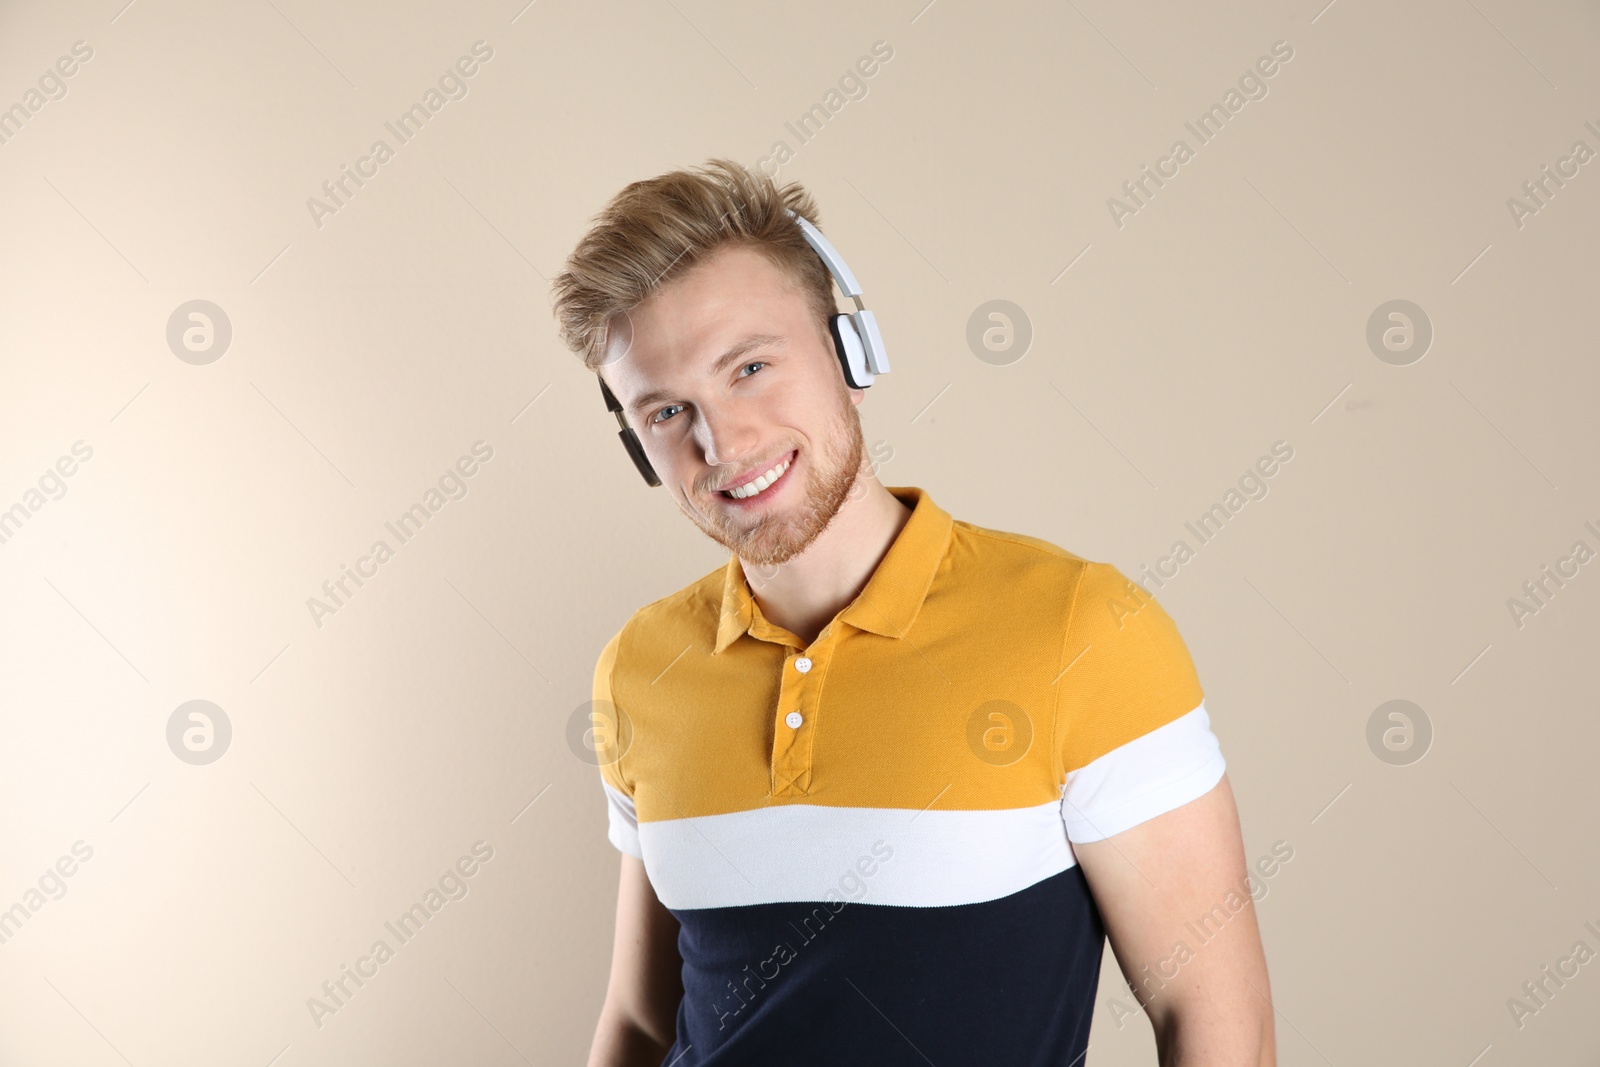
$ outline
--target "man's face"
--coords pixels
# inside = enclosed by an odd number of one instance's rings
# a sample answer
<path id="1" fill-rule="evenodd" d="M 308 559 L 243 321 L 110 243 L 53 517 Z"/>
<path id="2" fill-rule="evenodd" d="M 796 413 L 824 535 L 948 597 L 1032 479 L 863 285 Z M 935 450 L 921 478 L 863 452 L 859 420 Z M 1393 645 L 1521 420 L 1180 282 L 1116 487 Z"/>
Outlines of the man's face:
<path id="1" fill-rule="evenodd" d="M 710 537 L 752 565 L 780 565 L 805 549 L 822 533 L 847 498 L 862 463 L 862 435 L 856 407 L 864 392 L 847 388 L 830 339 L 814 319 L 806 299 L 786 273 L 753 248 L 730 245 L 716 251 L 612 324 L 602 373 L 643 444 L 648 459 L 683 513 Z M 787 463 L 788 467 L 763 491 L 740 501 L 720 491 L 749 481 Z"/>

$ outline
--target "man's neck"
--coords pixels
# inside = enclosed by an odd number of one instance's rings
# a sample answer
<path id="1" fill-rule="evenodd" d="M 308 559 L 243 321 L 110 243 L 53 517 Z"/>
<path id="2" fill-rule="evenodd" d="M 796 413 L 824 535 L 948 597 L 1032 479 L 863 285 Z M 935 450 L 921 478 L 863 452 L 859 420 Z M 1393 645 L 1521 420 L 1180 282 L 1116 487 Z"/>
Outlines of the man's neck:
<path id="1" fill-rule="evenodd" d="M 861 472 L 852 497 L 847 498 L 825 530 L 804 551 L 775 569 L 755 566 L 739 560 L 756 601 L 767 620 L 795 634 L 809 647 L 824 627 L 860 593 L 909 518 L 912 510 L 895 497 L 874 476 Z"/>

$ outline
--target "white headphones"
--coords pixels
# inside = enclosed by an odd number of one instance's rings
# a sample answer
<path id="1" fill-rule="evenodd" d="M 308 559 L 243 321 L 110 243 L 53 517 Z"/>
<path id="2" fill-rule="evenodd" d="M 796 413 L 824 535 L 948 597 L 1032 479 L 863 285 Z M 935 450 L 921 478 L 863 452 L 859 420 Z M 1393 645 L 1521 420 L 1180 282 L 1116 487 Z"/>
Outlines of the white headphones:
<path id="1" fill-rule="evenodd" d="M 855 388 L 866 388 L 872 384 L 875 374 L 890 372 L 883 340 L 873 312 L 865 308 L 861 299 L 861 288 L 853 273 L 835 248 L 811 222 L 790 209 L 785 209 L 799 224 L 807 242 L 822 260 L 842 293 L 854 300 L 857 310 L 851 313 L 840 313 L 830 317 L 829 327 L 847 384 Z"/>

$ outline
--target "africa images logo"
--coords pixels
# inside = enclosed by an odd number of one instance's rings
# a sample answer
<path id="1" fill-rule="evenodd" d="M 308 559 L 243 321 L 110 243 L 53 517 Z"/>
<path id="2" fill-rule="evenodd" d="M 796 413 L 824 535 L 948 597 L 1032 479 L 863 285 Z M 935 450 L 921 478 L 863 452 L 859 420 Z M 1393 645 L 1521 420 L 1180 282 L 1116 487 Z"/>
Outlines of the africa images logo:
<path id="1" fill-rule="evenodd" d="M 787 923 L 799 939 L 799 949 L 786 936 L 775 945 L 771 955 L 758 963 L 754 972 L 748 964 L 743 968 L 744 978 L 738 986 L 730 979 L 727 984 L 729 995 L 722 1000 L 733 1007 L 712 1008 L 718 1015 L 721 1029 L 726 1029 L 730 1019 L 739 1015 L 757 999 L 768 983 L 779 979 L 783 968 L 798 958 L 801 949 L 821 935 L 831 920 L 853 900 L 858 902 L 866 897 L 868 889 L 865 879 L 873 877 L 894 855 L 894 848 L 880 838 L 871 845 L 871 856 L 863 854 L 837 881 L 837 888 L 831 887 L 797 926 L 792 921 Z"/>

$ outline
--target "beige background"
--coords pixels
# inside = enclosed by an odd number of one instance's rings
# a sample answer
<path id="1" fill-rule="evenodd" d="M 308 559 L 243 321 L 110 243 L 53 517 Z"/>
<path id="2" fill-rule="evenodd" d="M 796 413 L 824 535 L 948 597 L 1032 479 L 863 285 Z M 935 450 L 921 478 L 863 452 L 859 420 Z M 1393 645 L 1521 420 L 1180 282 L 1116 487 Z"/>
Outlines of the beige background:
<path id="1" fill-rule="evenodd" d="M 606 841 L 599 778 L 565 740 L 602 644 L 637 606 L 686 584 L 727 558 L 632 471 L 589 375 L 556 342 L 546 283 L 603 200 L 629 181 L 724 154 L 753 165 L 783 139 L 795 153 L 779 176 L 806 182 L 880 318 L 895 367 L 861 405 L 867 440 L 892 447 L 885 483 L 924 486 L 959 519 L 1042 537 L 1137 575 L 1281 439 L 1295 458 L 1158 593 L 1194 652 L 1240 804 L 1248 855 L 1294 847 L 1260 904 L 1284 1064 L 1595 1064 L 1600 963 L 1589 963 L 1519 1030 L 1506 1002 L 1600 927 L 1595 801 L 1600 564 L 1590 563 L 1519 629 L 1506 602 L 1581 539 L 1600 549 L 1594 321 L 1600 162 L 1590 163 L 1519 229 L 1506 202 L 1580 140 L 1600 151 L 1595 3 L 1430 2 L 1183 5 L 901 3 L 357 4 L 112 1 L 0 8 L 0 107 L 17 103 L 79 39 L 94 53 L 0 150 L 0 508 L 11 508 L 80 439 L 94 452 L 0 549 L 0 908 L 17 903 L 78 840 L 94 853 L 0 950 L 0 1063 L 25 1065 L 577 1063 L 585 1053 L 607 976 L 618 854 Z M 495 852 L 450 904 L 319 1029 L 305 1004 L 480 839 Z M 1106 203 L 1134 178 L 1281 39 L 1295 54 L 1213 142 L 1119 229 Z M 306 604 L 481 439 L 494 457 L 335 614 L 316 625 Z M 1131 998 L 1107 955 L 1089 1063 L 1153 1064 L 1149 1023 L 1114 1016 Z M 1420 304 L 1436 333 L 1421 361 L 1390 366 L 1366 345 L 1367 318 L 1392 298 Z M 1368 748 L 1368 718 L 1389 699 L 1415 701 L 1434 730 L 1426 759 L 1393 767 Z M 1019 304 L 1035 332 L 1025 357 L 996 367 L 968 349 L 967 318 L 991 298 Z M 234 729 L 222 759 L 192 767 L 167 748 L 167 720 L 189 699 L 215 701 Z M 221 306 L 234 336 L 215 363 L 191 366 L 167 347 L 167 319 L 194 298 Z M 480 39 L 494 57 L 404 146 L 384 129 Z M 785 129 L 881 39 L 895 54 L 807 145 Z M 305 202 L 382 137 L 395 155 L 319 228 Z"/>

